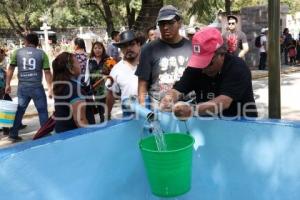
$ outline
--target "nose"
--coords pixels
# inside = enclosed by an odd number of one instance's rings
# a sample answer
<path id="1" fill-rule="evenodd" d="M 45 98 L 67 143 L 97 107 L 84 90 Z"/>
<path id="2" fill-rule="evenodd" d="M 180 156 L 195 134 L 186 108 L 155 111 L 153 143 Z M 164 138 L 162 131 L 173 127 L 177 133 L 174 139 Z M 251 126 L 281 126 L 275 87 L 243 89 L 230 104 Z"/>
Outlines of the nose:
<path id="1" fill-rule="evenodd" d="M 168 30 L 169 30 L 169 25 L 167 24 L 163 24 L 162 26 L 161 24 L 161 29 L 165 31 Z"/>

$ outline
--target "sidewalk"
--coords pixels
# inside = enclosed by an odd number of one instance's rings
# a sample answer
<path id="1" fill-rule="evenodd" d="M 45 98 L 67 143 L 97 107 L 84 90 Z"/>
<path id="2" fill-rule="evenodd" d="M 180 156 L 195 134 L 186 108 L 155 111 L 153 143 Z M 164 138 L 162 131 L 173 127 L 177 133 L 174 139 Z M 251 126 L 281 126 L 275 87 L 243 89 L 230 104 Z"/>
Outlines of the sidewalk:
<path id="1" fill-rule="evenodd" d="M 281 74 L 287 74 L 295 72 L 300 71 L 300 67 L 299 65 L 297 66 L 282 65 L 281 70 Z M 268 76 L 268 70 L 251 70 L 252 76 L 252 78 L 253 80 L 266 77 Z"/>

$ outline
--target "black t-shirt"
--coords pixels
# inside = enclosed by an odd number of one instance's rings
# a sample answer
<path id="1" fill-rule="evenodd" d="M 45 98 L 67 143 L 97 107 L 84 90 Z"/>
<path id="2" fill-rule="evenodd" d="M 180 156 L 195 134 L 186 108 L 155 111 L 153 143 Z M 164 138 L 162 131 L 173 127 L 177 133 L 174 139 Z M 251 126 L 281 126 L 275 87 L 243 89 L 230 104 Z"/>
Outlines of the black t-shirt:
<path id="1" fill-rule="evenodd" d="M 55 116 L 56 120 L 55 129 L 56 133 L 64 132 L 70 130 L 72 130 L 78 128 L 74 120 L 73 119 L 71 108 L 72 104 L 76 102 L 81 100 L 86 101 L 84 94 L 81 94 L 81 85 L 76 81 L 71 80 L 70 84 L 66 84 L 60 96 L 55 96 L 54 102 L 55 100 Z M 93 113 L 88 110 L 86 110 L 86 116 L 90 124 L 92 123 L 89 119 L 93 118 Z"/>
<path id="2" fill-rule="evenodd" d="M 140 78 L 148 82 L 148 87 L 149 95 L 156 99 L 160 100 L 162 96 L 167 90 L 171 89 L 174 83 L 179 80 L 183 73 L 183 72 L 187 65 L 188 60 L 192 53 L 192 49 L 191 42 L 184 38 L 181 41 L 175 44 L 171 44 L 167 43 L 160 39 L 151 42 L 146 44 L 142 49 L 139 64 L 136 71 L 136 75 Z"/>
<path id="3" fill-rule="evenodd" d="M 228 109 L 223 110 L 223 113 L 219 116 L 228 116 L 226 117 L 240 116 L 257 117 L 257 114 L 255 102 L 253 94 L 252 82 L 251 73 L 248 67 L 242 59 L 235 56 L 225 55 L 224 63 L 220 73 L 214 77 L 210 77 L 204 74 L 201 69 L 189 67 L 186 68 L 183 75 L 179 81 L 175 83 L 174 88 L 180 92 L 186 94 L 194 90 L 196 94 L 196 99 L 197 103 L 201 102 L 205 102 L 211 100 L 216 97 L 220 95 L 225 95 L 231 97 L 233 101 Z"/>

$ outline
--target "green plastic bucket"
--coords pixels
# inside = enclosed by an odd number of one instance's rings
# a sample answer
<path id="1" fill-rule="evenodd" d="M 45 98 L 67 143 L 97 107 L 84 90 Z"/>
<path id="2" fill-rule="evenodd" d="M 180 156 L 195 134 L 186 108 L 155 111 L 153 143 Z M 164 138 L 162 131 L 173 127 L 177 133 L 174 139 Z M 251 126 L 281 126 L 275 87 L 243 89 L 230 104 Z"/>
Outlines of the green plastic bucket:
<path id="1" fill-rule="evenodd" d="M 152 193 L 158 196 L 165 197 L 172 197 L 176 196 L 181 195 L 189 191 L 191 186 L 192 158 L 194 139 L 192 136 L 186 134 L 171 133 L 167 134 L 164 134 L 167 147 L 167 151 L 158 151 L 156 145 L 154 136 L 152 136 L 142 139 L 139 144 L 144 162 L 146 170 Z"/>

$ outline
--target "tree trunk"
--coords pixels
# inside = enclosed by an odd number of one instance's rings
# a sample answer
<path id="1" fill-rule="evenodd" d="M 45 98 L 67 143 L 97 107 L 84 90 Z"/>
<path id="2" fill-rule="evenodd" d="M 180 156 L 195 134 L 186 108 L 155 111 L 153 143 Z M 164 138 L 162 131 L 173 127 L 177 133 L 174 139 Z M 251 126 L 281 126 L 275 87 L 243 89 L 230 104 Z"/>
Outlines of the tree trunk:
<path id="1" fill-rule="evenodd" d="M 135 22 L 135 18 L 136 10 L 132 8 L 130 8 L 130 2 L 126 2 L 126 8 L 127 18 L 127 22 L 129 29 L 132 29 Z"/>
<path id="2" fill-rule="evenodd" d="M 107 27 L 107 32 L 110 36 L 111 33 L 114 29 L 114 25 L 112 19 L 112 17 L 113 19 L 112 14 L 108 0 L 102 0 L 103 10 L 104 8 L 104 13 L 105 17 L 104 17 Z"/>
<path id="3" fill-rule="evenodd" d="M 107 1 L 109 0 L 101 0 L 102 6 L 98 4 L 99 3 L 91 0 L 86 2 L 80 5 L 85 6 L 93 6 L 97 8 L 98 9 L 106 24 L 106 29 L 109 36 L 114 29 L 114 25 L 112 19 L 113 18 L 112 15 L 109 2 Z M 103 10 L 102 8 L 103 6 Z"/>
<path id="4" fill-rule="evenodd" d="M 231 13 L 231 0 L 225 0 L 225 9 L 226 15 L 230 15 Z"/>
<path id="5" fill-rule="evenodd" d="M 151 27 L 156 25 L 156 20 L 158 13 L 160 9 L 163 5 L 163 0 L 142 0 L 142 4 L 141 9 L 133 27 L 134 29 L 139 31 L 146 32 L 147 28 Z"/>

